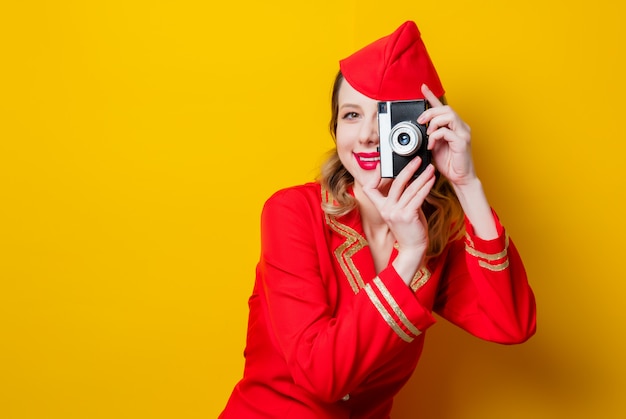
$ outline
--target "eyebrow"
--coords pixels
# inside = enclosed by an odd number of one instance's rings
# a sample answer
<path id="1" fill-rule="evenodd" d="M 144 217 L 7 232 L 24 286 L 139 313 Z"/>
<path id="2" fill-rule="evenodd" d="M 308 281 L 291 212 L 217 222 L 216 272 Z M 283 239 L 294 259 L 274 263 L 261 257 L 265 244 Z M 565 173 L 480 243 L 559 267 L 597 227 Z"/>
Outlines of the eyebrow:
<path id="1" fill-rule="evenodd" d="M 345 103 L 340 106 L 339 109 L 342 109 L 348 107 L 355 108 L 359 108 L 360 110 L 360 106 L 356 104 L 349 103 Z"/>

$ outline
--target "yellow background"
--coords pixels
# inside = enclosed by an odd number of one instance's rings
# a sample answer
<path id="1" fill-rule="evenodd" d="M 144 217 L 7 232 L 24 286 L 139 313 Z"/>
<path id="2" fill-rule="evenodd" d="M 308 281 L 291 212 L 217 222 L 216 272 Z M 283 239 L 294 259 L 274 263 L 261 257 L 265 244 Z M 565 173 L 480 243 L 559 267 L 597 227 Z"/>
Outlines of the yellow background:
<path id="1" fill-rule="evenodd" d="M 446 88 L 449 101 L 473 128 L 476 165 L 491 200 L 521 251 L 538 301 L 538 334 L 525 345 L 508 347 L 482 342 L 441 321 L 431 329 L 422 361 L 414 377 L 398 398 L 394 418 L 626 418 L 624 199 L 625 117 L 624 11 L 614 0 L 438 1 L 278 1 L 260 2 L 61 0 L 2 2 L 0 16 L 0 418 L 216 418 L 242 371 L 248 298 L 258 251 L 258 218 L 263 201 L 278 188 L 311 180 L 331 142 L 326 130 L 330 87 L 339 58 L 390 32 L 407 19 L 416 20 Z"/>

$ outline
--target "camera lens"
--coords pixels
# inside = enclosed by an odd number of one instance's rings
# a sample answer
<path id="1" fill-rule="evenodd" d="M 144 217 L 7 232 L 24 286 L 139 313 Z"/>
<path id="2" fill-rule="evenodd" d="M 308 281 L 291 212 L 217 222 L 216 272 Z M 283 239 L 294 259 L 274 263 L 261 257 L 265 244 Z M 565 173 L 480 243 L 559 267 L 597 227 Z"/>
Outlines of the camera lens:
<path id="1" fill-rule="evenodd" d="M 418 127 L 410 121 L 402 121 L 395 125 L 391 131 L 389 140 L 392 151 L 397 154 L 403 156 L 408 156 L 413 154 L 421 146 L 422 140 L 422 134 Z"/>

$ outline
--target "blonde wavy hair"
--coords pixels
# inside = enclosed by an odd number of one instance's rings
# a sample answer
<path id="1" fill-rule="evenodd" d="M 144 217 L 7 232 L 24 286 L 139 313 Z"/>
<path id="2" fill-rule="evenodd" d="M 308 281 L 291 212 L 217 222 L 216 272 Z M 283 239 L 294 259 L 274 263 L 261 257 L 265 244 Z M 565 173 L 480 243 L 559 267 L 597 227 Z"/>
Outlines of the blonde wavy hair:
<path id="1" fill-rule="evenodd" d="M 450 182 L 443 176 L 437 174 L 437 179 L 427 198 L 423 208 L 428 221 L 429 247 L 427 251 L 427 258 L 435 257 L 441 253 L 449 242 L 461 238 L 465 234 L 464 225 L 464 214 L 462 209 Z M 321 168 L 318 181 L 334 198 L 322 204 L 323 209 L 326 214 L 333 217 L 339 217 L 348 213 L 357 207 L 357 202 L 349 192 L 355 180 L 340 161 L 335 147 Z M 331 100 L 331 118 L 329 127 L 332 138 L 336 143 L 336 133 L 338 117 L 338 93 L 344 79 L 340 71 L 334 81 Z"/>

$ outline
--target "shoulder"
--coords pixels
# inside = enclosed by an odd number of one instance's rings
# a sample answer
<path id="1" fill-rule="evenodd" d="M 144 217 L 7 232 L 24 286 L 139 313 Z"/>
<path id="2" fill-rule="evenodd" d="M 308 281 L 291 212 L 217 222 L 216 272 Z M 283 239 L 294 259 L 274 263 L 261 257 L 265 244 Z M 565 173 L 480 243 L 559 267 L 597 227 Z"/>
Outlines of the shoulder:
<path id="1" fill-rule="evenodd" d="M 307 184 L 285 188 L 273 193 L 266 201 L 261 214 L 261 235 L 266 246 L 272 246 L 273 241 L 282 241 L 286 243 L 293 243 L 311 240 L 325 230 L 325 216 L 321 204 L 321 189 L 318 183 L 308 183 Z"/>
<path id="2" fill-rule="evenodd" d="M 300 216 L 313 215 L 322 213 L 321 203 L 322 201 L 322 192 L 321 185 L 316 182 L 311 182 L 305 184 L 284 188 L 273 193 L 264 204 L 263 211 L 264 216 L 270 215 L 277 216 L 290 216 Z"/>
<path id="3" fill-rule="evenodd" d="M 319 206 L 321 203 L 321 187 L 319 183 L 315 182 L 311 182 L 300 185 L 293 186 L 278 190 L 269 197 L 265 203 L 265 207 L 276 205 L 282 206 L 287 205 L 292 205 L 297 206 L 302 205 L 313 204 Z"/>

